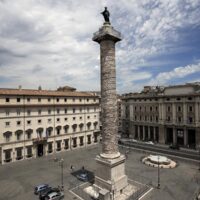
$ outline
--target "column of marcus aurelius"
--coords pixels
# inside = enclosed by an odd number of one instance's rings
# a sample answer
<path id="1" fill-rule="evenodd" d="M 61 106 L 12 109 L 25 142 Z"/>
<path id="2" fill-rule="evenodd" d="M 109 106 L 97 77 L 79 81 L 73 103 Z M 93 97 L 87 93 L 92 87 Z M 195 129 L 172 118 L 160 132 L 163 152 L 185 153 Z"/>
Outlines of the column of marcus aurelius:
<path id="1" fill-rule="evenodd" d="M 117 136 L 117 107 L 116 84 L 116 78 L 115 55 L 115 43 L 121 40 L 121 34 L 112 27 L 109 21 L 106 21 L 100 29 L 93 36 L 93 41 L 97 42 L 100 46 L 101 68 L 101 98 L 102 120 L 102 152 L 96 158 L 97 167 L 95 177 L 95 185 L 101 189 L 99 193 L 99 199 L 109 200 L 110 199 L 117 199 L 122 195 L 124 190 L 128 186 L 127 177 L 125 174 L 125 159 L 124 155 L 120 154 L 118 149 Z"/>

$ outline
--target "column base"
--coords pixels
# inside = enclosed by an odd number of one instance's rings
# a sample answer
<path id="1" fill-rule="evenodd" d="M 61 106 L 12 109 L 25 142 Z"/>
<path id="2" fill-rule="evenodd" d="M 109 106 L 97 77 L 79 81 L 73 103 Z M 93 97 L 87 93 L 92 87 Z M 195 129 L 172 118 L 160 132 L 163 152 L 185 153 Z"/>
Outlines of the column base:
<path id="1" fill-rule="evenodd" d="M 99 194 L 99 198 L 102 200 L 107 200 L 111 199 L 111 196 L 116 198 L 122 194 L 128 185 L 128 182 L 127 177 L 125 174 L 125 155 L 121 155 L 114 159 L 107 159 L 100 157 L 102 156 L 97 156 L 96 159 L 97 169 L 95 179 L 95 186 L 99 188 L 100 188 Z"/>

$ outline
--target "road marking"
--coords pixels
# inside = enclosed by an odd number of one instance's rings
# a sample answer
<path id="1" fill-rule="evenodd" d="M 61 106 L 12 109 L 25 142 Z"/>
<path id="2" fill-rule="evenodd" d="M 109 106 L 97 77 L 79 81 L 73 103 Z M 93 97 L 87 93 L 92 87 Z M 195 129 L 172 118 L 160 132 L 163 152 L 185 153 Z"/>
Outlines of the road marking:
<path id="1" fill-rule="evenodd" d="M 152 186 L 148 191 L 141 196 L 138 200 L 140 200 L 149 193 L 153 190 Z"/>
<path id="2" fill-rule="evenodd" d="M 77 197 L 82 200 L 85 200 L 83 199 L 75 193 L 73 191 L 69 190 L 69 192 L 70 192 Z"/>

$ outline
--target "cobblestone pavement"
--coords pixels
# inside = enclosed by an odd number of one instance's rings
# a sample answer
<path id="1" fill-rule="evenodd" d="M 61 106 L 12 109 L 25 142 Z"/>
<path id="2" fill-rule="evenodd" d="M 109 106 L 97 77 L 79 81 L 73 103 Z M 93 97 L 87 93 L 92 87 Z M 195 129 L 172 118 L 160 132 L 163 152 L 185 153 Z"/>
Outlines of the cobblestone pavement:
<path id="1" fill-rule="evenodd" d="M 152 168 L 141 163 L 141 159 L 146 153 L 140 153 L 129 149 L 126 164 L 126 172 L 130 180 L 133 179 L 144 184 L 151 184 L 154 189 L 142 199 L 147 200 L 157 200 L 162 198 L 162 200 L 190 200 L 200 184 L 200 173 L 197 166 L 188 162 L 178 161 L 178 167 L 171 169 L 160 169 L 160 180 L 161 188 L 156 190 L 157 182 L 157 168 Z M 0 200 L 34 200 L 38 199 L 38 196 L 34 195 L 33 190 L 35 185 L 42 183 L 47 183 L 52 186 L 56 186 L 61 185 L 61 168 L 58 161 L 54 161 L 55 155 L 45 157 L 12 163 L 0 166 Z M 73 165 L 77 170 L 82 168 L 82 165 L 86 169 L 95 173 L 95 162 L 94 158 L 100 149 L 100 146 L 94 146 L 86 149 L 81 149 L 73 151 L 63 152 L 56 154 L 58 160 L 62 158 L 64 159 L 64 176 L 65 198 L 67 200 L 75 199 L 69 191 L 69 189 L 81 183 L 71 173 L 70 165 Z M 124 153 L 128 150 L 124 148 L 119 150 Z"/>

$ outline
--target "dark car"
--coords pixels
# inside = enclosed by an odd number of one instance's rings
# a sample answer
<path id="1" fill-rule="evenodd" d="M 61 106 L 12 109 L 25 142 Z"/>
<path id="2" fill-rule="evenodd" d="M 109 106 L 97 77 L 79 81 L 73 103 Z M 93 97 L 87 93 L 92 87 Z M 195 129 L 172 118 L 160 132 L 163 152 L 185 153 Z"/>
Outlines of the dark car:
<path id="1" fill-rule="evenodd" d="M 34 188 L 34 192 L 36 195 L 40 193 L 42 191 L 47 190 L 45 189 L 49 188 L 48 184 L 41 184 L 39 185 Z"/>
<path id="2" fill-rule="evenodd" d="M 41 200 L 45 200 L 45 197 L 51 193 L 54 192 L 60 192 L 60 189 L 58 188 L 52 188 L 50 187 L 45 190 L 40 192 L 39 199 Z"/>
<path id="3" fill-rule="evenodd" d="M 178 144 L 171 144 L 169 147 L 170 149 L 179 150 L 180 148 Z"/>
<path id="4" fill-rule="evenodd" d="M 79 180 L 87 182 L 88 180 L 88 174 L 86 172 L 82 172 L 84 173 L 79 174 L 76 176 Z"/>

